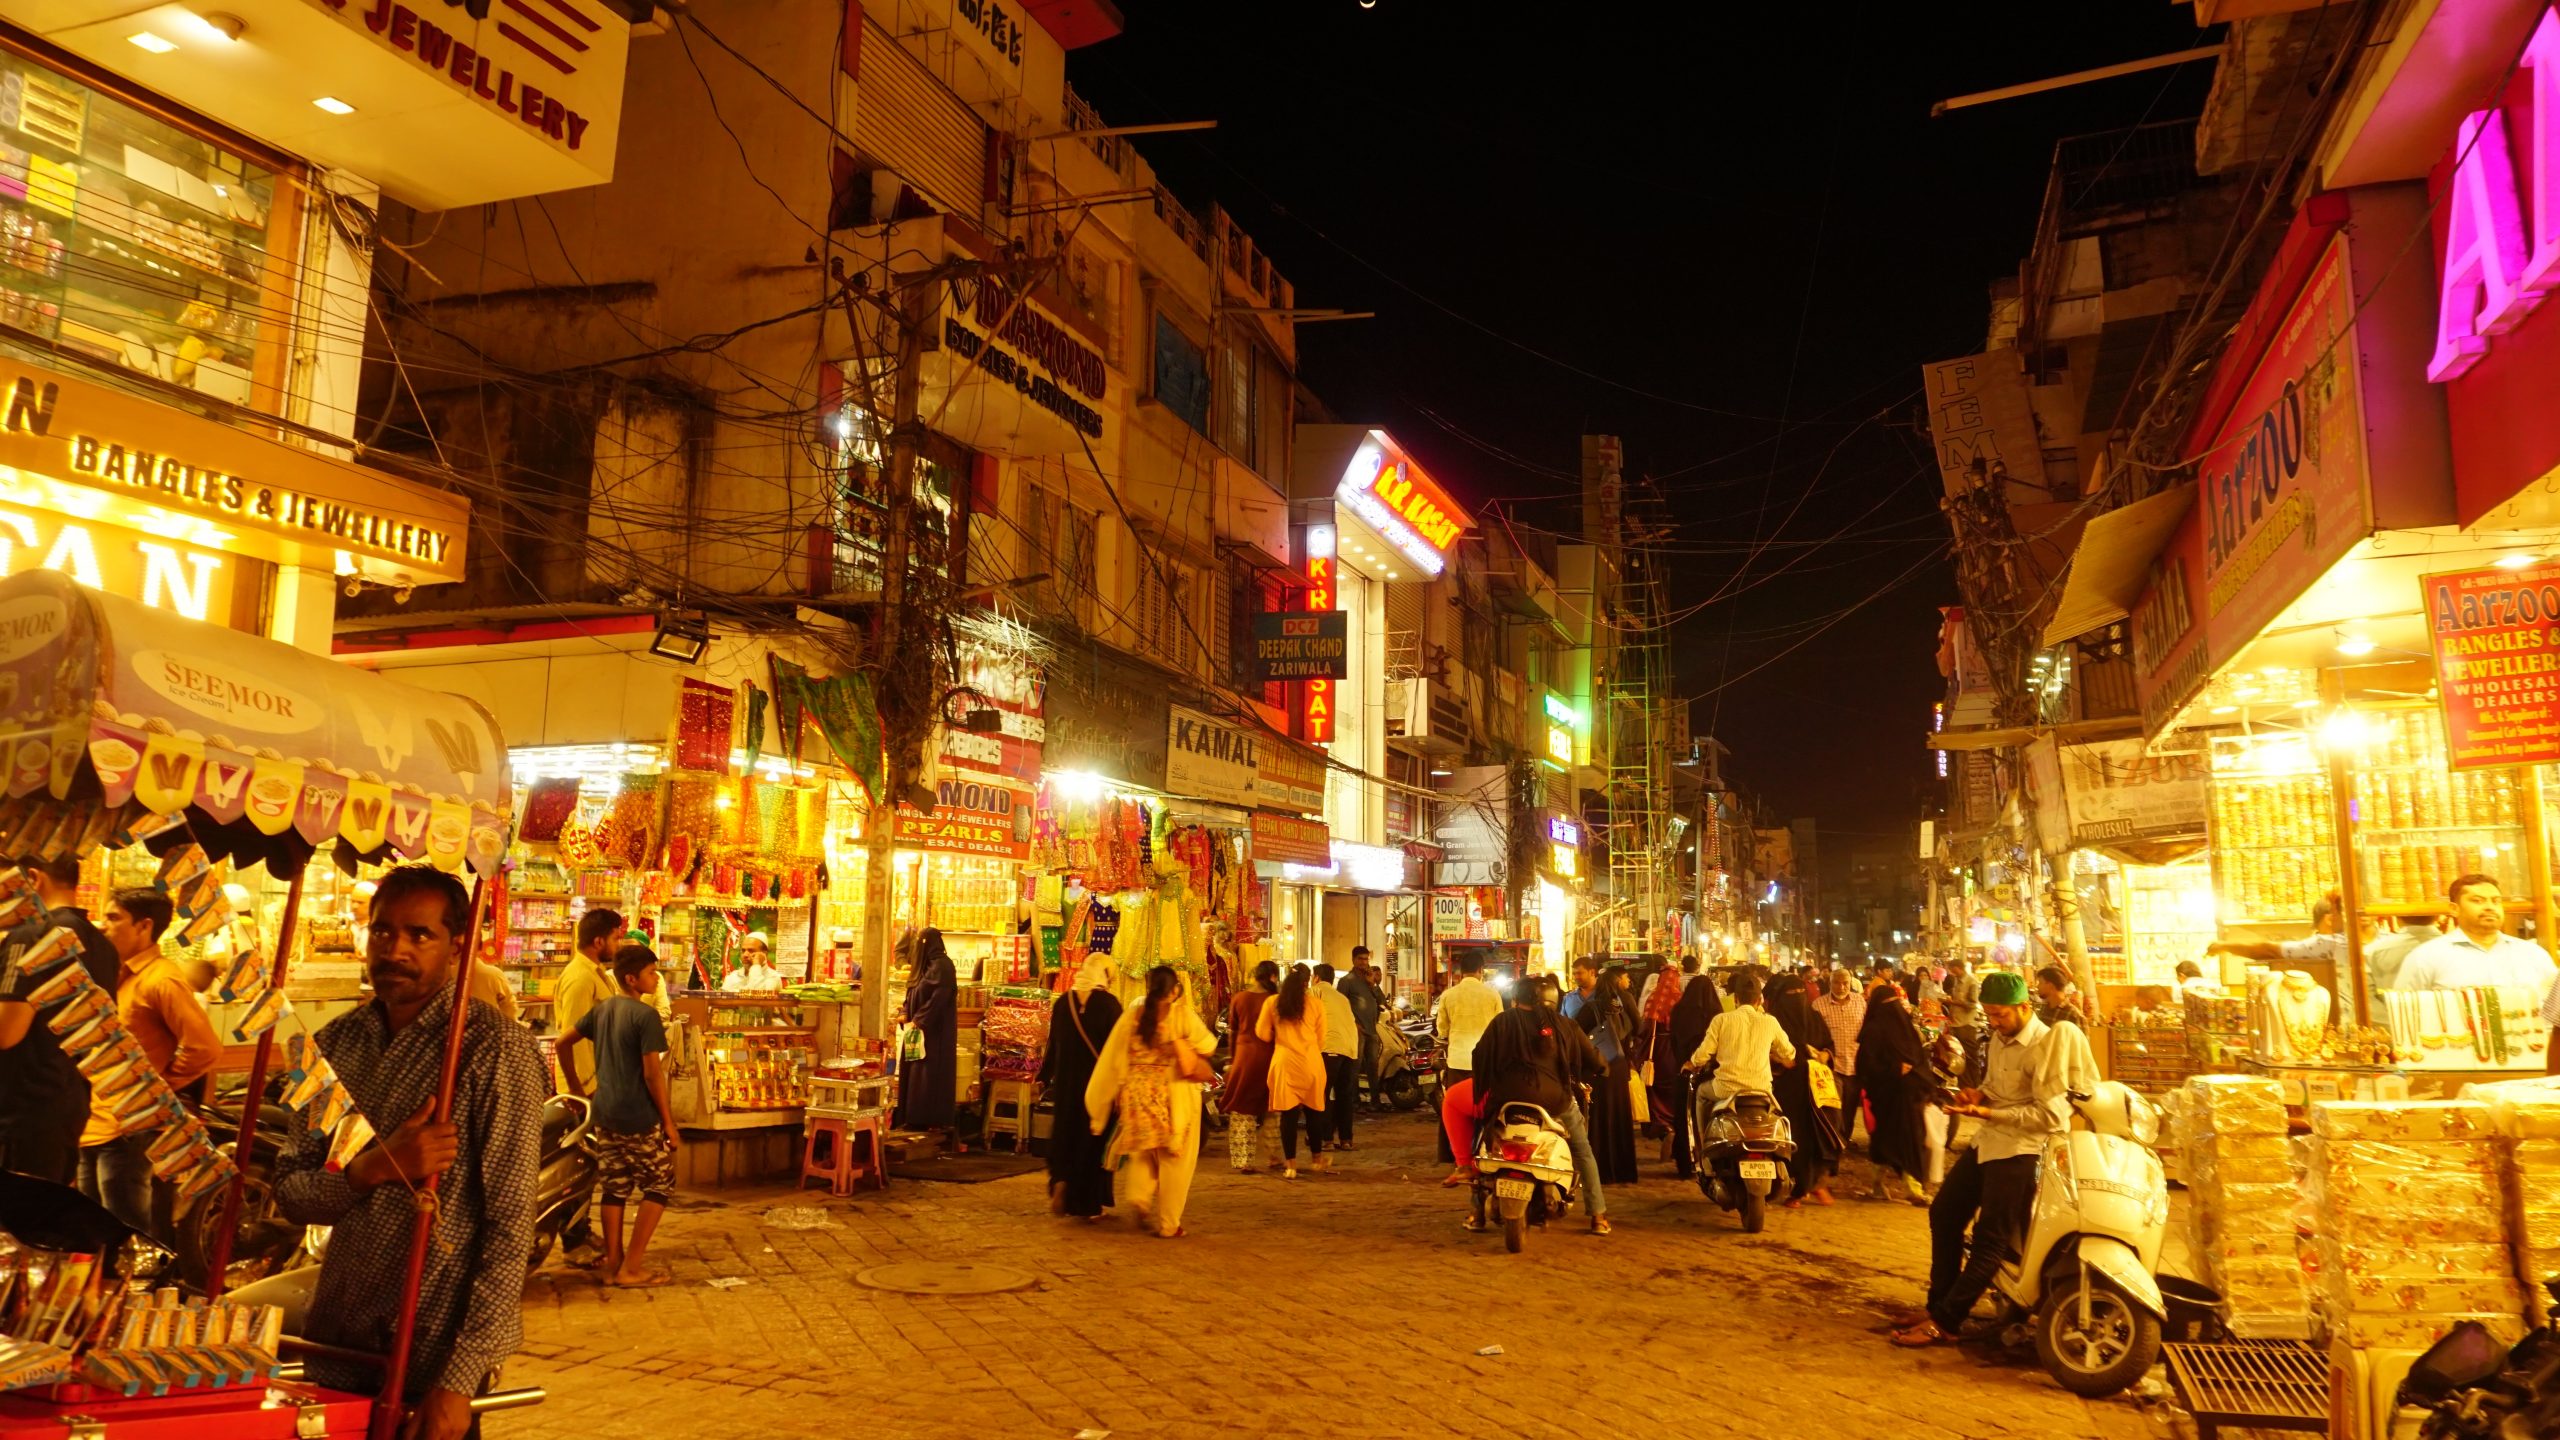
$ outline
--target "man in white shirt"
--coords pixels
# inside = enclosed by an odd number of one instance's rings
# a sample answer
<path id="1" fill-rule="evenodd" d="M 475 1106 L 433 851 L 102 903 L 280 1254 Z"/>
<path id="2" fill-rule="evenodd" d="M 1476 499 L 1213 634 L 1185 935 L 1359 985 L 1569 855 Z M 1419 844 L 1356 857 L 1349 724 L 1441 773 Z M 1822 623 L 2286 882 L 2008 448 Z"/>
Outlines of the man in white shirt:
<path id="1" fill-rule="evenodd" d="M 1446 1095 L 1455 1084 L 1472 1078 L 1474 1049 L 1486 1027 L 1503 1009 L 1502 995 L 1481 978 L 1482 957 L 1463 953 L 1454 961 L 1459 978 L 1442 992 L 1435 1007 L 1435 1033 L 1443 1042 L 1441 1094 Z M 1450 1150 L 1444 1130 L 1439 1142 L 1440 1159 L 1456 1166 L 1459 1162 Z M 1452 1173 L 1458 1177 L 1472 1177 L 1472 1163 Z"/>
<path id="2" fill-rule="evenodd" d="M 1899 1346 L 1952 1344 L 1965 1318 L 1993 1281 L 2032 1212 L 2041 1154 L 2066 1131 L 2069 1114 L 2068 1090 L 2075 1083 L 2094 1083 L 2095 1065 L 2085 1054 L 2065 1052 L 2057 1047 L 2084 1045 L 2076 1026 L 2054 1030 L 2035 1017 L 2024 980 L 2003 971 L 1983 978 L 1978 999 L 1992 1033 L 1983 1087 L 1958 1092 L 1953 1102 L 1940 1105 L 1947 1114 L 1982 1120 L 1972 1146 L 1951 1167 L 1931 1208 L 1932 1258 L 1927 1307 L 1890 1338 Z"/>
<path id="3" fill-rule="evenodd" d="M 2310 916 L 2315 933 L 2301 939 L 2278 942 L 2217 941 L 2207 946 L 2207 955 L 2228 954 L 2262 962 L 2309 961 L 2337 964 L 2345 955 L 2344 905 L 2338 892 L 2332 891 L 2316 902 Z"/>
<path id="4" fill-rule="evenodd" d="M 1340 1150 L 1352 1149 L 1353 1113 L 1358 1097 L 1359 1032 L 1351 1001 L 1334 983 L 1338 972 L 1328 963 L 1316 965 L 1308 992 L 1309 1000 L 1322 1006 L 1325 1021 L 1324 1064 L 1326 1075 L 1326 1112 L 1317 1122 L 1327 1133 L 1327 1147 Z"/>
<path id="5" fill-rule="evenodd" d="M 2501 932 L 2506 915 L 2499 882 L 2486 874 L 2460 876 L 2448 889 L 2457 929 L 2411 949 L 2394 980 L 2396 990 L 2459 989 L 2486 986 L 2524 988 L 2548 998 L 2558 974 L 2551 958 L 2538 944 Z"/>
<path id="6" fill-rule="evenodd" d="M 781 988 L 781 978 L 771 959 L 771 940 L 761 932 L 752 932 L 743 940 L 738 964 L 724 977 L 721 989 L 727 993 L 776 993 Z"/>
<path id="7" fill-rule="evenodd" d="M 1729 990 L 1734 1005 L 1713 1017 L 1698 1049 L 1687 1062 L 1692 1071 L 1715 1062 L 1709 1093 L 1718 1104 L 1740 1092 L 1773 1092 L 1772 1056 L 1791 1067 L 1797 1055 L 1780 1022 L 1762 1007 L 1762 985 L 1757 973 L 1746 971 L 1736 976 Z"/>

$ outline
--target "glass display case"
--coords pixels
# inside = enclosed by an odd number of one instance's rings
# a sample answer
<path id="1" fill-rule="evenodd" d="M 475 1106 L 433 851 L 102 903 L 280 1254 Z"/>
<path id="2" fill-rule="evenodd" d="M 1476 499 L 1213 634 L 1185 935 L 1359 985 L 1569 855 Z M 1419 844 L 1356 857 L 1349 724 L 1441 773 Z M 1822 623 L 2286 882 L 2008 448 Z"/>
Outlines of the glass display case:
<path id="1" fill-rule="evenodd" d="M 704 1070 L 701 1127 L 717 1129 L 796 1122 L 808 1099 L 808 1080 L 821 1061 L 817 1007 L 784 997 L 705 996 L 685 995 L 673 1000 L 676 1016 L 699 1035 Z"/>
<path id="2" fill-rule="evenodd" d="M 259 388 L 273 392 L 284 357 L 275 342 L 289 316 L 292 181 L 229 144 L 146 111 L 0 41 L 0 325 L 231 402 L 255 405 Z"/>
<path id="3" fill-rule="evenodd" d="M 2211 739 L 2211 864 L 2221 923 L 2249 927 L 2306 926 L 2313 904 L 2338 885 L 2337 845 L 2328 773 L 2309 736 L 2299 732 L 2217 736 Z"/>
<path id="4" fill-rule="evenodd" d="M 2363 713 L 2365 745 L 2352 774 L 2350 810 L 2360 906 L 2368 915 L 2439 913 L 2446 907 L 2450 881 L 2469 873 L 2495 876 L 2514 910 L 2530 910 L 2534 902 L 2525 823 L 2529 777 L 2517 770 L 2450 771 L 2439 717 L 2433 708 Z"/>

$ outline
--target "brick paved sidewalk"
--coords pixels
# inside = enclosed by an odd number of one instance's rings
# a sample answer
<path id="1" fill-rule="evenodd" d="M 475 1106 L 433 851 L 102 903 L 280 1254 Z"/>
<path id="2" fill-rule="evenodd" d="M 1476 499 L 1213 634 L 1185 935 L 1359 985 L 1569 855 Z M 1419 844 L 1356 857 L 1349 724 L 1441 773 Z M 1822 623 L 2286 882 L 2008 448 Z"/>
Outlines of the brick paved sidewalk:
<path id="1" fill-rule="evenodd" d="M 1517 1256 L 1458 1227 L 1464 1203 L 1438 1187 L 1426 1122 L 1408 1115 L 1364 1123 L 1340 1174 L 1292 1181 L 1232 1174 L 1214 1135 L 1181 1241 L 1142 1237 L 1121 1219 L 1090 1225 L 1048 1216 L 1042 1175 L 974 1185 L 907 1182 L 848 1201 L 775 1189 L 680 1198 L 652 1253 L 677 1279 L 662 1290 L 609 1290 L 555 1267 L 528 1287 L 525 1349 L 507 1379 L 550 1388 L 546 1406 L 489 1420 L 490 1440 L 689 1440 L 693 1437 L 1069 1437 L 1089 1428 L 1123 1436 L 1803 1436 L 1842 1440 L 2031 1436 L 2070 1440 L 2166 1440 L 2188 1429 L 2125 1401 L 2085 1405 L 2026 1365 L 1970 1349 L 1904 1353 L 1883 1343 L 1884 1315 L 1915 1300 L 1925 1269 L 1925 1214 L 1907 1205 L 1854 1202 L 1776 1214 L 1755 1238 L 1648 1157 L 1646 1184 L 1611 1194 L 1613 1237 L 1559 1223 Z M 979 1261 L 1033 1272 L 1037 1289 L 968 1299 L 875 1293 L 850 1279 L 869 1265 L 910 1260 Z M 790 1231 L 761 1223 L 771 1205 L 824 1206 L 831 1228 Z"/>

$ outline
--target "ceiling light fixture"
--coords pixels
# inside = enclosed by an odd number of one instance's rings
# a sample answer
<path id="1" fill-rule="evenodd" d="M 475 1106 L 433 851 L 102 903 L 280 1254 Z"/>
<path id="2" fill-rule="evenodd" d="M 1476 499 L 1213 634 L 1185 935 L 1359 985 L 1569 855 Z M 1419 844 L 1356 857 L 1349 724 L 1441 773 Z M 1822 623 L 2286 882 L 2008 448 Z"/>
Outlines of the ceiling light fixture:
<path id="1" fill-rule="evenodd" d="M 225 43 L 236 43 L 242 39 L 247 29 L 246 22 L 238 15 L 227 12 L 210 12 L 199 17 L 203 28 Z"/>
<path id="2" fill-rule="evenodd" d="M 2537 563 L 2541 557 L 2533 554 L 2518 552 L 2499 556 L 2493 563 L 2498 568 L 2509 570 L 2518 570 L 2529 567 Z"/>
<path id="3" fill-rule="evenodd" d="M 176 44 L 150 31 L 146 30 L 127 37 L 132 45 L 154 54 L 167 54 L 178 48 Z"/>
<path id="4" fill-rule="evenodd" d="M 355 106 L 334 97 L 324 96 L 313 99 L 312 104 L 327 113 L 338 116 L 344 116 L 354 113 Z"/>
<path id="5" fill-rule="evenodd" d="M 2362 635 L 2345 635 L 2336 644 L 2336 652 L 2343 657 L 2355 658 L 2370 655 L 2378 648 L 2376 642 L 2369 637 Z"/>

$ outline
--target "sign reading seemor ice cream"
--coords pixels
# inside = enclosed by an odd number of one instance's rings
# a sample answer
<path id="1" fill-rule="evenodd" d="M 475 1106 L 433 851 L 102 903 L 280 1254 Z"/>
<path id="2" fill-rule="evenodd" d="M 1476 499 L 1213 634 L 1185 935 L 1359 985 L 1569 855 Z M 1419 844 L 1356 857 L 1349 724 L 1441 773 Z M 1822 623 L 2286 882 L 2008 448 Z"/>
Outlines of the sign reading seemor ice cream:
<path id="1" fill-rule="evenodd" d="M 1416 579 L 1437 577 L 1445 567 L 1450 550 L 1472 522 L 1451 497 L 1381 431 L 1371 430 L 1355 451 L 1337 486 L 1336 499 L 1360 516 L 1420 572 Z"/>

